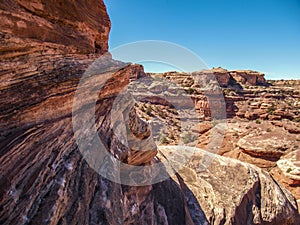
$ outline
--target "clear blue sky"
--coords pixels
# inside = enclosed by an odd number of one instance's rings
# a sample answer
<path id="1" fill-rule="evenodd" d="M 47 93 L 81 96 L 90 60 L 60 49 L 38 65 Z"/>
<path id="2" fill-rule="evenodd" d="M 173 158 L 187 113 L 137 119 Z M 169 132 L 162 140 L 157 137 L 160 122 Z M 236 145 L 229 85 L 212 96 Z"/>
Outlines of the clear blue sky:
<path id="1" fill-rule="evenodd" d="M 209 67 L 223 67 L 227 69 L 251 69 L 265 72 L 268 79 L 300 79 L 300 0 L 188 0 L 184 1 L 174 0 L 105 0 L 108 11 L 112 24 L 109 43 L 111 49 L 130 42 L 145 40 L 160 40 L 172 42 L 190 49 L 202 58 Z"/>

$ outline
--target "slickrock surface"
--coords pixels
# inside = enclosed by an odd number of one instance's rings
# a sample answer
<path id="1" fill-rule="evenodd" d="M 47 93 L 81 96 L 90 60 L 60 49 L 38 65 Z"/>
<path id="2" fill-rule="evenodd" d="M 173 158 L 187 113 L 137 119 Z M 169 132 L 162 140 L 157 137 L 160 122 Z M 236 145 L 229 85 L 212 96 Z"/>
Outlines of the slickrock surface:
<path id="1" fill-rule="evenodd" d="M 79 131 L 86 131 L 84 125 L 77 130 L 73 126 L 74 119 L 84 122 L 86 118 L 81 116 L 80 112 L 92 108 L 95 99 L 94 127 L 103 144 L 103 150 L 111 155 L 113 159 L 105 161 L 112 167 L 99 167 L 118 180 L 122 180 L 122 172 L 111 172 L 118 170 L 117 160 L 130 165 L 151 165 L 158 162 L 157 151 L 149 124 L 138 117 L 144 110 L 134 107 L 133 96 L 123 92 L 129 83 L 147 76 L 140 65 L 127 64 L 113 60 L 107 52 L 110 23 L 103 1 L 60 1 L 42 0 L 30 1 L 26 0 L 14 1 L 9 0 L 0 2 L 0 94 L 0 224 L 148 224 L 188 224 L 269 224 L 297 224 L 297 209 L 292 196 L 270 179 L 269 175 L 249 165 L 238 163 L 234 160 L 220 158 L 212 163 L 216 166 L 204 178 L 195 180 L 188 177 L 189 173 L 182 174 L 159 183 L 142 186 L 124 185 L 109 180 L 95 172 L 86 159 L 94 159 L 96 168 L 98 160 L 104 160 L 100 152 L 82 151 L 76 138 Z M 83 105 L 72 112 L 75 93 L 83 73 L 100 56 L 104 67 L 90 75 L 91 86 L 80 100 Z M 131 176 L 136 179 L 142 178 L 153 179 L 158 175 L 167 173 L 167 169 L 163 167 L 156 171 L 139 170 Z M 98 90 L 106 77 L 110 77 L 95 98 L 93 90 Z M 259 76 L 253 80 L 244 76 L 242 72 L 245 83 L 260 82 Z M 177 112 L 162 104 L 166 111 L 165 118 L 171 112 L 175 117 Z M 198 159 L 185 166 L 194 171 Z M 94 136 L 81 141 L 93 146 Z M 175 132 L 180 136 L 176 117 L 173 123 Z M 205 105 L 205 98 L 199 97 L 199 109 Z M 212 126 L 208 123 L 200 132 L 209 132 Z M 155 86 L 148 88 L 159 93 L 162 87 Z M 186 137 L 187 143 L 199 141 L 193 137 Z M 236 176 L 237 166 L 243 177 Z M 125 102 L 115 100 L 124 95 Z M 126 136 L 127 143 L 120 137 L 120 133 Z M 202 110 L 205 116 L 210 116 L 209 111 Z M 229 171 L 222 178 L 220 171 Z M 189 79 L 185 79 L 187 86 L 193 82 Z M 206 189 L 207 182 L 212 184 L 211 189 Z M 288 132 L 296 130 L 286 125 Z M 157 113 L 156 109 L 145 115 Z M 207 194 L 209 201 L 202 201 Z M 200 135 L 199 131 L 194 127 L 195 132 Z M 217 208 L 221 213 L 212 211 Z M 242 182 L 238 185 L 239 178 Z"/>
<path id="2" fill-rule="evenodd" d="M 194 194 L 211 224 L 296 224 L 299 222 L 296 218 L 294 209 L 297 203 L 289 192 L 279 186 L 268 173 L 253 165 L 244 163 L 239 161 L 209 153 L 200 149 L 192 148 L 194 153 L 189 162 L 179 170 L 179 174 L 187 186 Z M 159 148 L 166 156 L 170 155 L 173 156 L 177 154 L 178 149 L 184 148 L 190 151 L 190 147 L 168 146 L 162 146 Z"/>

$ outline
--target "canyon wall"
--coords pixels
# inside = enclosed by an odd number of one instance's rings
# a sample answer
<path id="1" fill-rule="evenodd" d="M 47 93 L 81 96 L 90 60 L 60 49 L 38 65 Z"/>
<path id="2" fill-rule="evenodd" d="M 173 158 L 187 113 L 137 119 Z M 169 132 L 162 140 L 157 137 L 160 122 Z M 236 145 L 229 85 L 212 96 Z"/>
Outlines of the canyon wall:
<path id="1" fill-rule="evenodd" d="M 110 21 L 103 1 L 90 0 L 66 1 L 37 0 L 33 1 L 24 0 L 15 1 L 10 0 L 0 2 L 0 44 L 0 172 L 0 224 L 7 224 L 179 224 L 231 224 L 251 222 L 258 224 L 297 224 L 297 208 L 293 196 L 284 190 L 269 177 L 247 164 L 233 163 L 227 167 L 223 163 L 224 159 L 215 157 L 215 165 L 223 164 L 223 168 L 212 170 L 209 174 L 213 177 L 220 177 L 216 184 L 213 179 L 192 179 L 190 187 L 185 184 L 189 179 L 183 180 L 179 176 L 188 177 L 189 173 L 179 175 L 175 178 L 169 178 L 161 182 L 142 186 L 124 185 L 110 180 L 100 175 L 87 162 L 78 144 L 72 122 L 74 118 L 83 119 L 73 109 L 74 98 L 80 81 L 87 68 L 99 57 L 103 60 L 104 70 L 98 70 L 91 75 L 92 83 L 91 90 L 97 90 L 105 77 L 109 77 L 96 97 L 95 106 L 95 128 L 107 152 L 113 157 L 112 164 L 113 168 L 105 168 L 108 174 L 116 168 L 115 160 L 131 165 L 151 165 L 160 161 L 156 144 L 152 140 L 149 124 L 139 118 L 130 95 L 128 96 L 130 104 L 121 105 L 117 114 L 110 115 L 114 108 L 115 100 L 132 80 L 147 76 L 140 65 L 127 64 L 113 60 L 107 52 Z M 232 170 L 240 166 L 244 168 L 238 177 L 244 177 L 250 170 L 253 181 L 248 185 L 242 185 L 237 181 L 231 187 Z M 153 171 L 139 170 L 133 177 L 147 177 L 150 181 L 160 174 L 167 174 L 166 170 L 163 166 L 161 170 Z M 222 188 L 207 191 L 205 185 L 212 187 L 222 185 L 227 188 L 227 196 L 236 197 L 235 205 L 230 205 L 227 199 L 222 197 Z M 123 125 L 131 145 L 125 145 L 118 134 L 119 130 L 112 126 L 112 122 Z M 133 148 L 135 140 L 143 141 L 143 152 Z M 82 101 L 85 109 L 92 107 L 89 94 Z M 271 202 L 267 186 L 264 190 L 265 183 L 269 184 L 275 194 Z M 220 169 L 227 178 L 226 184 L 221 183 Z M 201 196 L 202 191 L 209 196 L 209 206 Z M 121 173 L 113 173 L 114 180 L 121 180 Z M 197 168 L 191 167 L 193 174 L 197 174 Z M 102 156 L 90 154 L 96 159 Z M 219 210 L 214 210 L 214 203 Z M 252 211 L 248 217 L 247 210 Z M 225 164 L 230 164 L 228 159 Z"/>

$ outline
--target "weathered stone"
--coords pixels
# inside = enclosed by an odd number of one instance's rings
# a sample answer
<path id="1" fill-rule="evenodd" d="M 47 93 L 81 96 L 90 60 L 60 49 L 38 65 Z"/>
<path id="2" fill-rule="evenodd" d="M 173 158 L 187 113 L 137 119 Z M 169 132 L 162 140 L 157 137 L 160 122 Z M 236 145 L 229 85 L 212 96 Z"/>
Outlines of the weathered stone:
<path id="1" fill-rule="evenodd" d="M 279 159 L 289 147 L 289 143 L 285 138 L 279 139 L 278 137 L 274 137 L 272 134 L 259 132 L 260 131 L 256 131 L 242 138 L 237 142 L 237 146 L 247 153 L 254 156 L 259 157 L 266 157 L 275 158 Z"/>
<path id="2" fill-rule="evenodd" d="M 199 202 L 210 224 L 276 224 L 280 225 L 299 224 L 299 215 L 297 209 L 297 204 L 291 193 L 281 187 L 274 181 L 270 175 L 259 168 L 249 164 L 243 163 L 237 160 L 227 158 L 212 154 L 199 149 L 180 146 L 159 147 L 159 149 L 166 155 L 170 155 L 169 159 L 172 165 L 172 158 L 175 158 L 176 152 L 184 148 L 188 151 L 193 151 L 193 154 L 186 165 L 179 167 L 179 174 L 185 182 L 187 186 L 193 193 Z M 174 162 L 175 166 L 179 162 Z"/>
<path id="3" fill-rule="evenodd" d="M 255 85 L 266 85 L 267 83 L 265 79 L 264 78 L 264 74 L 260 73 L 256 71 L 246 70 L 238 70 L 234 71 L 230 71 L 230 75 L 238 82 L 242 84 Z"/>
<path id="4" fill-rule="evenodd" d="M 283 158 L 278 161 L 277 164 L 278 168 L 284 173 L 284 175 L 293 180 L 298 181 L 299 184 L 300 182 L 300 150 L 296 150 L 288 154 Z"/>
<path id="5" fill-rule="evenodd" d="M 273 181 L 268 174 L 254 167 L 232 160 L 210 155 L 211 166 L 204 173 L 198 166 L 204 152 L 194 156 L 177 177 L 156 184 L 137 187 L 122 185 L 117 182 L 123 179 L 123 170 L 118 167 L 117 161 L 132 165 L 151 165 L 160 161 L 156 158 L 157 150 L 148 123 L 139 118 L 130 95 L 124 96 L 129 83 L 146 76 L 141 65 L 127 64 L 113 60 L 107 51 L 110 22 L 103 1 L 69 1 L 57 2 L 49 0 L 23 1 L 7 1 L 0 3 L 1 35 L 0 44 L 0 109 L 0 224 L 184 224 L 268 224 L 298 224 L 293 197 Z M 242 86 L 264 84 L 264 76 L 252 71 L 235 72 L 236 81 L 230 71 L 216 68 L 214 77 L 212 71 L 202 71 L 189 74 L 172 72 L 161 75 L 183 86 L 186 93 L 191 93 L 191 103 L 197 103 L 197 111 L 203 110 L 203 120 L 209 120 L 211 115 L 209 108 L 226 109 L 230 117 L 247 112 L 247 107 L 240 111 L 247 100 L 257 97 L 261 90 L 243 90 Z M 95 99 L 95 124 L 96 134 L 103 143 L 103 149 L 93 151 L 80 149 L 76 134 L 80 131 L 90 132 L 83 124 L 78 131 L 73 126 L 74 118 L 84 121 L 85 117 L 79 117 L 80 110 L 90 109 L 91 105 Z M 170 130 L 179 136 L 180 122 L 177 109 L 169 109 L 168 101 L 175 103 L 184 108 L 192 106 L 185 97 L 179 98 L 176 88 L 163 86 L 157 82 L 152 87 L 152 92 L 170 94 L 168 100 L 162 101 L 152 95 L 148 103 L 162 104 L 165 108 L 159 122 L 173 118 L 167 122 L 176 128 Z M 92 72 L 90 89 L 86 90 L 82 99 L 83 107 L 73 111 L 75 91 L 81 88 L 77 86 L 86 69 L 101 55 L 105 67 Z M 140 169 L 128 175 L 135 179 L 143 178 L 150 180 L 161 174 L 167 174 L 166 168 L 150 172 Z M 213 124 L 207 124 L 198 130 L 193 126 L 190 130 L 205 138 L 204 145 L 207 141 Z M 226 106 L 220 101 L 221 89 L 217 86 L 217 80 L 221 86 L 232 87 Z M 267 158 L 275 152 L 276 157 L 286 150 L 279 145 L 270 151 L 263 152 L 263 157 Z M 264 97 L 264 102 L 271 102 L 275 99 L 283 99 L 282 95 L 275 92 Z M 298 112 L 294 107 L 288 106 L 290 114 L 282 113 L 282 117 L 293 119 Z M 112 175 L 115 181 L 109 181 L 100 171 Z M 290 90 L 285 91 L 295 98 L 299 98 L 299 94 Z M 105 152 L 112 158 L 106 158 L 105 165 L 101 164 Z M 93 146 L 93 138 L 82 140 Z M 149 89 L 145 87 L 135 94 L 139 95 Z M 88 163 L 87 156 L 94 162 L 94 167 Z M 197 121 L 197 117 L 187 117 L 183 118 Z M 118 101 L 122 95 L 128 102 Z M 234 137 L 238 138 L 243 133 L 239 131 Z M 299 101 L 294 101 L 295 107 L 299 106 Z M 198 78 L 198 84 L 190 76 Z M 94 99 L 94 90 L 99 91 Z M 252 149 L 256 154 L 261 152 Z"/>
<path id="6" fill-rule="evenodd" d="M 8 34 L 12 37 L 18 37 L 21 44 L 15 44 L 11 41 L 1 46 L 1 51 L 7 55 L 10 52 L 15 54 L 18 52 L 21 54 L 33 48 L 32 44 L 29 40 L 33 40 L 47 47 L 46 43 L 54 43 L 63 46 L 65 52 L 74 53 L 103 53 L 108 51 L 108 38 L 110 27 L 110 21 L 103 1 L 86 1 L 80 0 L 75 2 L 71 1 L 66 1 L 59 3 L 52 1 L 39 0 L 33 1 L 24 0 L 20 1 L 15 1 L 9 0 L 0 3 L 0 17 L 1 21 L 0 28 L 2 35 Z M 39 44 L 35 44 L 37 49 Z"/>
<path id="7" fill-rule="evenodd" d="M 271 120 L 280 120 L 281 118 L 281 116 L 277 115 L 268 115 L 268 119 Z"/>

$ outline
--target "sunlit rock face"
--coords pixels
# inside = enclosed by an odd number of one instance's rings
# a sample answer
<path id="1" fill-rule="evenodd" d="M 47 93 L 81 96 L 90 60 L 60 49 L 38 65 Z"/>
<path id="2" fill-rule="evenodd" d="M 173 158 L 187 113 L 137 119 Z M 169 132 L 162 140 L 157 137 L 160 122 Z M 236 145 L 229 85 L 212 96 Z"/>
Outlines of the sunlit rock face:
<path id="1" fill-rule="evenodd" d="M 65 52 L 92 53 L 98 52 L 103 53 L 108 50 L 108 37 L 110 29 L 110 21 L 103 1 L 88 0 L 70 1 L 36 0 L 37 1 L 20 0 L 16 1 L 8 0 L 0 3 L 0 7 L 2 11 L 0 15 L 1 21 L 1 32 L 4 34 L 9 34 L 13 37 L 19 37 L 23 45 L 15 46 L 19 48 L 13 50 L 23 52 L 32 44 L 31 41 L 34 40 L 43 45 L 47 42 L 63 45 Z M 4 50 L 11 50 L 15 47 L 11 45 Z"/>
<path id="2" fill-rule="evenodd" d="M 195 152 L 187 164 L 179 169 L 178 175 L 185 183 L 186 191 L 193 193 L 205 214 L 208 220 L 212 224 L 299 224 L 299 216 L 296 210 L 297 204 L 292 194 L 277 184 L 270 175 L 258 167 L 236 160 L 209 153 L 200 149 L 196 148 L 172 146 L 163 146 L 159 149 L 168 157 L 176 155 L 178 151 L 186 150 Z"/>
<path id="3" fill-rule="evenodd" d="M 268 221 L 275 221 L 279 224 L 296 221 L 294 203 L 292 197 L 286 194 L 267 177 L 272 193 L 278 189 L 278 194 L 273 196 L 274 201 L 280 200 L 283 204 L 271 204 L 276 208 L 269 214 L 263 214 L 257 206 L 251 214 L 263 217 L 245 217 L 246 200 L 229 208 L 231 199 L 237 195 L 239 199 L 254 199 L 252 192 L 257 190 L 258 178 L 246 187 L 235 184 L 231 192 L 228 188 L 232 179 L 224 179 L 224 183 L 217 183 L 227 188 L 228 202 L 220 205 L 213 196 L 214 192 L 207 192 L 202 188 L 189 187 L 184 183 L 189 180 L 183 175 L 173 179 L 169 178 L 159 183 L 140 186 L 119 184 L 123 172 L 118 170 L 117 161 L 132 165 L 149 165 L 160 162 L 157 156 L 157 147 L 153 141 L 149 125 L 138 117 L 131 95 L 127 95 L 128 102 L 119 102 L 120 110 L 114 111 L 116 106 L 115 100 L 121 95 L 131 81 L 146 76 L 142 66 L 113 61 L 107 51 L 108 36 L 110 28 L 110 22 L 103 1 L 48 1 L 44 0 L 28 1 L 7 1 L 0 2 L 0 69 L 0 224 L 153 224 L 233 224 L 237 221 L 243 224 L 249 223 L 264 224 Z M 113 181 L 99 174 L 84 157 L 83 151 L 79 146 L 76 135 L 80 130 L 74 130 L 73 122 L 80 114 L 74 108 L 74 100 L 79 83 L 86 70 L 100 56 L 109 65 L 106 71 L 100 70 L 91 76 L 92 85 L 82 100 L 85 109 L 89 109 L 92 98 L 90 90 L 99 90 L 95 100 L 94 116 L 96 132 L 103 144 L 104 149 L 112 158 L 107 173 L 112 172 Z M 142 169 L 138 175 L 146 177 L 150 180 L 159 174 L 167 174 L 166 169 L 163 167 L 149 174 Z M 212 206 L 208 206 L 199 198 L 202 192 L 208 195 Z M 212 212 L 210 207 L 214 207 L 229 213 L 228 217 Z M 220 174 L 217 166 L 208 177 L 208 183 L 212 180 L 211 174 Z M 260 195 L 262 201 L 268 202 L 269 195 Z M 143 141 L 142 150 L 135 145 L 138 141 Z M 103 79 L 109 72 L 109 79 L 101 86 Z M 128 145 L 124 144 L 120 137 L 127 137 Z M 120 123 L 123 127 L 119 136 L 120 129 L 115 129 Z M 89 154 L 95 157 L 96 165 L 99 155 Z M 242 176 L 248 167 L 243 167 Z M 199 186 L 204 187 L 200 181 Z M 226 198 L 221 199 L 226 202 Z"/>

